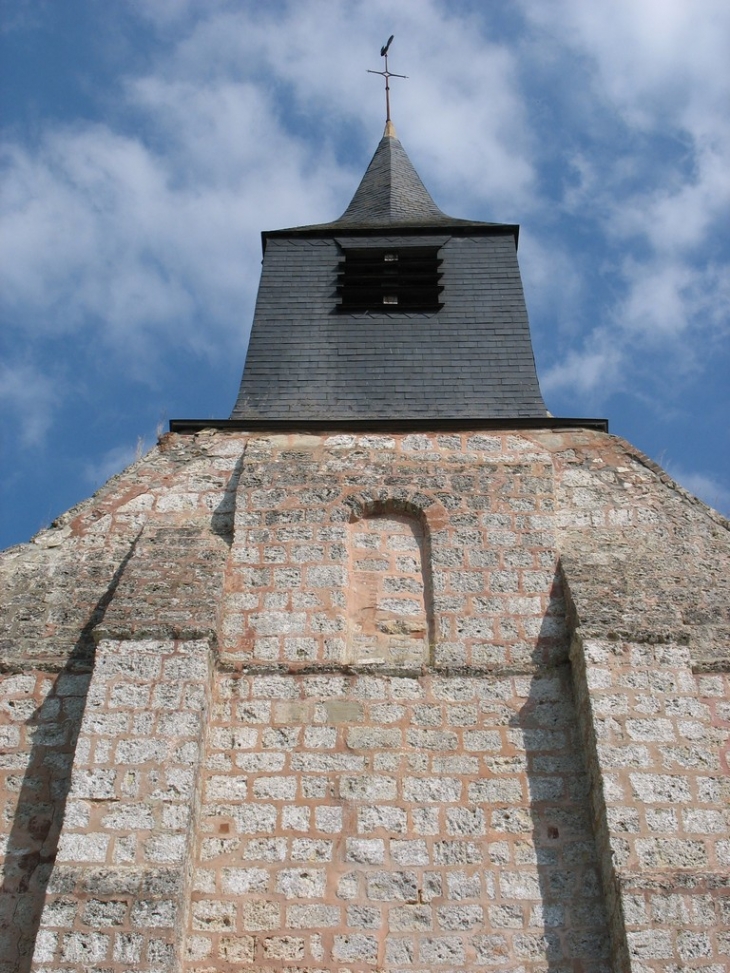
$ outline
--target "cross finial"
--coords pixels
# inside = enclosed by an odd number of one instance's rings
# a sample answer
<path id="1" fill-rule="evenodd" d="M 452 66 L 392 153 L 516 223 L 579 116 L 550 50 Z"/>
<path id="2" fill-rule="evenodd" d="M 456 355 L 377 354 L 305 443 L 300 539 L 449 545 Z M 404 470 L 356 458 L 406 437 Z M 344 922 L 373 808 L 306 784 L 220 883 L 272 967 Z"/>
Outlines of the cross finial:
<path id="1" fill-rule="evenodd" d="M 368 73 L 373 73 L 385 77 L 386 109 L 386 134 L 392 126 L 390 113 L 389 84 L 389 77 L 407 78 L 407 76 L 389 72 L 388 67 L 388 51 L 395 35 L 391 35 L 386 44 L 382 47 L 380 52 L 385 61 L 385 71 L 376 71 L 368 69 Z"/>

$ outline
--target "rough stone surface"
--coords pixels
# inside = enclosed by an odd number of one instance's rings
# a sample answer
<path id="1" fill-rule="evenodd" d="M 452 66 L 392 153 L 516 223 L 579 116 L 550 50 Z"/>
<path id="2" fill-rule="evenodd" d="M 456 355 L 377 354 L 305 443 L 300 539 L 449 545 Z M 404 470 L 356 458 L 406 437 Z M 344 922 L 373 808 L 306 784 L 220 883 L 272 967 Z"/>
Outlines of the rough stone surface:
<path id="1" fill-rule="evenodd" d="M 201 971 L 221 960 L 228 937 L 263 931 L 279 942 L 294 928 L 304 961 L 314 964 L 316 951 L 324 950 L 325 963 L 349 962 L 375 968 L 395 951 L 421 958 L 416 963 L 475 962 L 485 934 L 497 929 L 504 953 L 523 961 L 545 957 L 540 943 L 548 931 L 551 955 L 566 963 L 578 958 L 590 970 L 607 969 L 608 941 L 591 824 L 585 799 L 586 785 L 567 663 L 523 676 L 440 675 L 376 676 L 289 673 L 277 677 L 278 688 L 297 699 L 283 734 L 270 733 L 277 720 L 272 677 L 237 672 L 219 677 L 203 773 L 203 798 L 195 859 L 190 968 Z M 230 738 L 243 717 L 253 731 L 244 750 L 230 750 Z M 265 962 L 267 937 L 261 936 L 253 959 Z M 355 700 L 359 722 L 353 725 L 344 706 Z M 249 758 L 261 753 L 276 759 L 263 767 Z M 318 727 L 333 731 L 324 738 L 306 732 Z M 476 736 L 476 727 L 489 727 L 489 739 Z M 339 710 L 324 703 L 342 702 Z"/>
<path id="2" fill-rule="evenodd" d="M 32 541 L 0 557 L 0 780 L 3 863 L 0 917 L 0 971 L 141 970 L 495 970 L 672 973 L 681 970 L 723 971 L 730 960 L 730 823 L 728 814 L 730 534 L 726 523 L 620 440 L 595 432 L 571 431 L 366 435 L 257 435 L 227 431 L 164 437 L 159 447 Z"/>

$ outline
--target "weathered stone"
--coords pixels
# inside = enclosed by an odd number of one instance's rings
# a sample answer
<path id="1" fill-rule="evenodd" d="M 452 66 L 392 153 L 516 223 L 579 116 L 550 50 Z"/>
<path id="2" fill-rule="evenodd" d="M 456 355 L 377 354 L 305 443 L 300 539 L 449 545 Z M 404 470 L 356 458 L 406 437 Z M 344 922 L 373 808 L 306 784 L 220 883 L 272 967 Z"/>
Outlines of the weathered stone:
<path id="1" fill-rule="evenodd" d="M 2 949 L 16 966 L 40 922 L 35 963 L 47 970 L 162 968 L 237 966 L 332 970 L 347 965 L 450 969 L 463 966 L 607 969 L 609 951 L 634 972 L 722 967 L 727 958 L 728 789 L 724 777 L 730 713 L 727 677 L 728 527 L 621 442 L 593 431 L 511 433 L 308 436 L 304 442 L 232 431 L 173 437 L 49 532 L 51 543 L 16 549 L 0 561 L 4 579 L 0 724 L 3 819 L 7 822 Z"/>

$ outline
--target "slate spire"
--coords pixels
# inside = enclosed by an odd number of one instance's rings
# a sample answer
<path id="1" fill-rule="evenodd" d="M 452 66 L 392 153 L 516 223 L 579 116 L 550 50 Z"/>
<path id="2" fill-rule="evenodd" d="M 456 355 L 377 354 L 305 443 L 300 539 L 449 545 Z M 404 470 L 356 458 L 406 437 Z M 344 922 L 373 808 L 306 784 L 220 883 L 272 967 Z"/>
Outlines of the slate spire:
<path id="1" fill-rule="evenodd" d="M 383 135 L 354 195 L 346 210 L 338 219 L 325 223 L 290 228 L 276 233 L 308 233 L 312 231 L 369 231 L 392 228 L 400 230 L 437 228 L 500 227 L 517 237 L 518 227 L 511 224 L 501 224 L 450 217 L 437 206 L 421 179 L 397 136 L 393 121 L 387 120 Z"/>
<path id="2" fill-rule="evenodd" d="M 452 223 L 453 219 L 444 214 L 434 202 L 397 137 L 393 123 L 388 121 L 382 138 L 353 198 L 342 216 L 333 223 L 342 227 L 357 226 L 417 226 Z"/>

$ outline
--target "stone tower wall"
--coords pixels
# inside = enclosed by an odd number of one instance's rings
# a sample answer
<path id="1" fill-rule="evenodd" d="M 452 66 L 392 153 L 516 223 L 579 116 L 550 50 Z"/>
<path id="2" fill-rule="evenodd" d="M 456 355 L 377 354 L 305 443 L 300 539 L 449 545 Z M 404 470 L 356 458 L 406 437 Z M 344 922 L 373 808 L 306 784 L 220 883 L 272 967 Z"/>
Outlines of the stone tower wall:
<path id="1" fill-rule="evenodd" d="M 160 447 L 34 541 L 3 555 L 2 785 L 5 856 L 0 911 L 3 970 L 175 970 L 494 969 L 614 971 L 723 970 L 729 961 L 728 662 L 728 526 L 621 442 L 599 433 L 575 432 L 256 436 L 224 432 L 165 437 Z"/>

